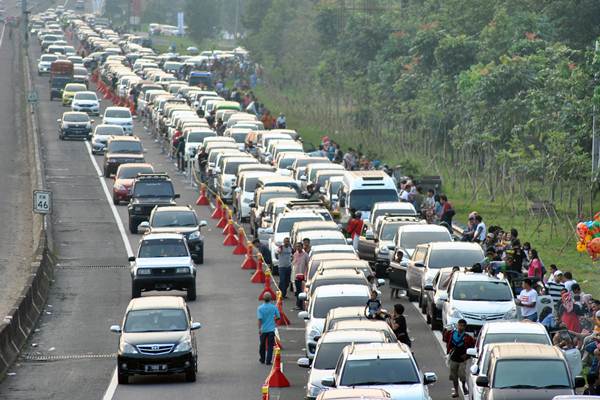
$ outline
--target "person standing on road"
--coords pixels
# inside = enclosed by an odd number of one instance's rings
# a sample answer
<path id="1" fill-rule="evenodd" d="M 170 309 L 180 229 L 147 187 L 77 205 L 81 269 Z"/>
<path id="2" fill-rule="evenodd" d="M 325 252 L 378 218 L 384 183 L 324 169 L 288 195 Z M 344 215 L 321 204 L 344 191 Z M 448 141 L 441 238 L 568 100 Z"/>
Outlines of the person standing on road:
<path id="1" fill-rule="evenodd" d="M 522 290 L 519 295 L 516 301 L 517 305 L 521 306 L 521 312 L 522 318 L 535 322 L 537 322 L 537 313 L 536 306 L 538 294 L 532 287 L 532 280 L 529 278 L 525 278 L 522 283 Z"/>
<path id="2" fill-rule="evenodd" d="M 269 266 L 273 265 L 272 264 L 271 252 L 268 246 L 261 243 L 259 239 L 254 239 L 252 243 L 253 243 L 254 247 L 259 251 L 262 257 L 265 264 Z"/>
<path id="3" fill-rule="evenodd" d="M 176 153 L 177 155 L 178 171 L 183 173 L 184 171 L 185 173 L 185 149 L 186 145 L 185 136 L 182 135 L 179 139 L 177 143 Z"/>
<path id="4" fill-rule="evenodd" d="M 304 302 L 299 299 L 299 295 L 303 290 L 303 286 L 305 281 L 308 268 L 308 253 L 305 252 L 302 243 L 296 243 L 294 252 L 292 258 L 292 273 L 294 277 L 294 283 L 296 299 L 296 306 L 298 310 L 303 310 Z"/>
<path id="5" fill-rule="evenodd" d="M 257 308 L 257 314 L 260 345 L 259 346 L 259 363 L 269 365 L 272 363 L 272 357 L 275 338 L 276 320 L 280 319 L 280 314 L 276 306 L 271 303 L 271 294 L 267 292 L 263 297 L 263 301 L 264 303 Z"/>
<path id="6" fill-rule="evenodd" d="M 455 329 L 445 332 L 443 339 L 446 344 L 447 356 L 448 354 L 449 377 L 453 385 L 452 398 L 457 398 L 459 389 L 459 380 L 461 381 L 464 395 L 468 395 L 468 389 L 466 383 L 466 362 L 468 358 L 466 351 L 469 348 L 474 347 L 475 343 L 474 338 L 466 333 L 467 321 L 460 318 Z"/>
<path id="7" fill-rule="evenodd" d="M 357 250 L 359 238 L 363 228 L 363 221 L 361 217 L 361 213 L 357 211 L 352 213 L 352 218 L 347 222 L 346 230 L 348 234 L 352 240 L 353 249 Z"/>
<path id="8" fill-rule="evenodd" d="M 282 293 L 282 298 L 287 298 L 287 291 L 290 285 L 293 249 L 290 243 L 289 237 L 283 238 L 283 244 L 279 247 L 277 251 L 279 262 L 279 266 L 278 270 L 279 274 L 279 287 Z"/>

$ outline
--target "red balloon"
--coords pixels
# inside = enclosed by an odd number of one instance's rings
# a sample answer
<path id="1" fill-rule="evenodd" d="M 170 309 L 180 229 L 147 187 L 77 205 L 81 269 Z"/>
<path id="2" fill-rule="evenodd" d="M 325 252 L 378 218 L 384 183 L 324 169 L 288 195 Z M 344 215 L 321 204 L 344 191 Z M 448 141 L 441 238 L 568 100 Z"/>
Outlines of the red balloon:
<path id="1" fill-rule="evenodd" d="M 598 255 L 600 254 L 600 237 L 592 239 L 589 243 L 588 242 L 587 248 L 591 254 L 594 258 Z"/>

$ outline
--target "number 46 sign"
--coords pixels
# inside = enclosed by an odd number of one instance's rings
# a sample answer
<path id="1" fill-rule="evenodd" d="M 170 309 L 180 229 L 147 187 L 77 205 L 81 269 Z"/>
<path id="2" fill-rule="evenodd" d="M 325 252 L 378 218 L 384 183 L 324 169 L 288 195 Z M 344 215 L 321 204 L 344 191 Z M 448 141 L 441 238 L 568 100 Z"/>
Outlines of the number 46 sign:
<path id="1" fill-rule="evenodd" d="M 44 190 L 33 190 L 33 212 L 40 214 L 50 214 L 52 207 L 52 192 Z"/>

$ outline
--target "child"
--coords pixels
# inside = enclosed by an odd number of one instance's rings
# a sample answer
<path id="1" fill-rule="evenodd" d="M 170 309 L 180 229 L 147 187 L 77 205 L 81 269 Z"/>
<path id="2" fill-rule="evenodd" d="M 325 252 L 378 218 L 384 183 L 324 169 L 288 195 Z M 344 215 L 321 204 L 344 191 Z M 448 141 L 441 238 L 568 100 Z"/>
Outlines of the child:
<path id="1" fill-rule="evenodd" d="M 371 292 L 370 298 L 367 302 L 365 310 L 367 318 L 372 319 L 385 319 L 385 316 L 381 308 L 381 303 L 378 299 L 377 291 L 373 290 Z"/>

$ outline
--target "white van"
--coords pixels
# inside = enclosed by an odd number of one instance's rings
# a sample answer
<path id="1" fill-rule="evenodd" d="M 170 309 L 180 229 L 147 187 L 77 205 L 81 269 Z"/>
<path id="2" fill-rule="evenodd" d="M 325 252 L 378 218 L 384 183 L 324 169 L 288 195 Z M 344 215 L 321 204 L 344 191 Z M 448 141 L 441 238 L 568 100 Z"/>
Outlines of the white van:
<path id="1" fill-rule="evenodd" d="M 361 213 L 361 218 L 368 221 L 372 207 L 375 203 L 382 202 L 398 201 L 399 198 L 395 183 L 391 177 L 383 171 L 348 171 L 343 178 L 343 184 L 338 195 L 341 221 L 345 222 L 350 218 L 351 210 L 355 210 Z"/>

